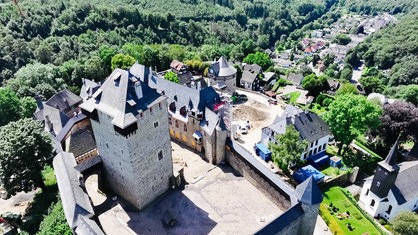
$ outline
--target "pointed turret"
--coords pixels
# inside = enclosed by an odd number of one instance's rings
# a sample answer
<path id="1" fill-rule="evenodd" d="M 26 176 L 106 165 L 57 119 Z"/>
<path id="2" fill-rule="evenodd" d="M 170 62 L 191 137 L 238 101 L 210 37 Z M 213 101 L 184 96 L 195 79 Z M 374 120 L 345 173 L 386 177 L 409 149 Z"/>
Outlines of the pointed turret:
<path id="1" fill-rule="evenodd" d="M 312 176 L 297 186 L 295 190 L 295 195 L 298 201 L 303 203 L 304 204 L 309 205 L 313 205 L 318 204 L 322 202 L 322 194 L 319 188 L 314 181 Z"/>
<path id="2" fill-rule="evenodd" d="M 387 196 L 389 191 L 394 185 L 399 171 L 399 167 L 396 162 L 397 158 L 397 154 L 399 142 L 399 136 L 395 143 L 392 147 L 387 156 L 383 161 L 379 162 L 371 185 L 370 191 L 379 197 L 383 198 Z"/>
<path id="3" fill-rule="evenodd" d="M 399 141 L 399 136 L 398 138 L 392 147 L 387 156 L 384 162 L 391 166 L 396 165 L 397 156 Z"/>

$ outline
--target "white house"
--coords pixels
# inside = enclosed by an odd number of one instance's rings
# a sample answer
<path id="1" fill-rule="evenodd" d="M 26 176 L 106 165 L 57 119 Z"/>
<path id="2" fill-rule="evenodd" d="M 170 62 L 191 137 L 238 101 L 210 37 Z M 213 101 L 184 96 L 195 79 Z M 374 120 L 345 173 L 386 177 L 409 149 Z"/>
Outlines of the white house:
<path id="1" fill-rule="evenodd" d="M 398 148 L 398 140 L 393 146 L 385 160 L 379 162 L 374 176 L 367 178 L 363 186 L 360 197 L 359 204 L 367 213 L 374 217 L 384 218 L 390 220 L 397 216 L 402 211 L 416 211 L 418 208 L 418 161 L 405 162 L 397 164 L 396 160 Z"/>
<path id="2" fill-rule="evenodd" d="M 308 149 L 301 155 L 301 159 L 304 160 L 316 155 L 325 151 L 330 137 L 330 132 L 329 128 L 325 122 L 316 114 L 309 111 L 304 111 L 296 107 L 291 105 L 287 105 L 285 110 L 282 115 L 277 117 L 271 125 L 266 127 L 262 128 L 261 143 L 266 146 L 271 142 L 277 143 L 276 140 L 276 135 L 285 133 L 286 127 L 289 125 L 293 125 L 300 134 L 301 140 L 308 140 Z"/>

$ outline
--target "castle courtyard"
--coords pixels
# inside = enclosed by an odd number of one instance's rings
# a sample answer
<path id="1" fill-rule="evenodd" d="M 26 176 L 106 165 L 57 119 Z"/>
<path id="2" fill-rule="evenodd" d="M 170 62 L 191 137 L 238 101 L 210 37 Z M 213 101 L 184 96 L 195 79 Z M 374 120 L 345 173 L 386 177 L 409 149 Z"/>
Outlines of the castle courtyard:
<path id="1" fill-rule="evenodd" d="M 186 183 L 184 189 L 171 190 L 139 212 L 118 198 L 110 196 L 107 198 L 101 194 L 97 193 L 97 175 L 90 176 L 86 181 L 87 190 L 95 207 L 96 214 L 106 234 L 238 234 L 252 234 L 262 228 L 283 212 L 270 200 L 256 188 L 241 176 L 237 176 L 229 166 L 215 166 L 203 160 L 202 155 L 172 141 L 173 161 L 175 165 L 184 166 L 184 175 Z M 172 226 L 162 222 L 170 220 L 174 221 Z"/>

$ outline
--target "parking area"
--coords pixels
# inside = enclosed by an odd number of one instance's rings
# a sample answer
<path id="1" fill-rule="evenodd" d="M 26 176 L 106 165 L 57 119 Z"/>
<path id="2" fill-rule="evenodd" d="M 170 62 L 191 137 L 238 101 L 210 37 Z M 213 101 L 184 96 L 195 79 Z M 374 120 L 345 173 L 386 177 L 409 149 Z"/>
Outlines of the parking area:
<path id="1" fill-rule="evenodd" d="M 99 215 L 99 219 L 106 233 L 119 235 L 126 234 L 252 234 L 266 225 L 283 212 L 271 201 L 246 180 L 242 177 L 236 176 L 229 166 L 214 166 L 204 161 L 201 154 L 172 142 L 173 160 L 177 165 L 183 165 L 186 184 L 184 189 L 172 190 L 140 212 L 130 209 L 119 199 L 110 203 L 110 208 Z M 106 197 L 97 193 L 97 186 L 89 178 L 86 184 L 93 203 L 97 205 L 106 201 Z M 168 216 L 176 221 L 174 226 L 165 225 L 162 220 Z"/>

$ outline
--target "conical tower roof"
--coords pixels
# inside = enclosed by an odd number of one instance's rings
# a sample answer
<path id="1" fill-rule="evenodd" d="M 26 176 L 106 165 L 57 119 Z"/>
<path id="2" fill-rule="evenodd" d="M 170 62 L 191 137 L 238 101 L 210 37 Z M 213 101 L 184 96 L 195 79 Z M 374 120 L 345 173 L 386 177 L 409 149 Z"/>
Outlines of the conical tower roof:
<path id="1" fill-rule="evenodd" d="M 322 193 L 319 188 L 316 184 L 313 179 L 313 176 L 310 176 L 310 177 L 296 187 L 295 191 L 295 195 L 298 201 L 308 205 L 313 205 L 318 204 L 322 202 Z"/>
<path id="2" fill-rule="evenodd" d="M 218 61 L 219 65 L 219 71 L 218 76 L 222 76 L 222 77 L 226 76 L 230 76 L 236 74 L 237 70 L 227 62 L 227 61 L 222 55 Z"/>

